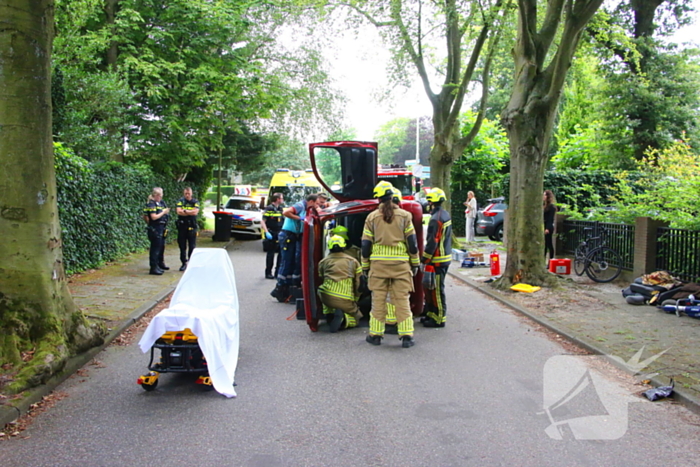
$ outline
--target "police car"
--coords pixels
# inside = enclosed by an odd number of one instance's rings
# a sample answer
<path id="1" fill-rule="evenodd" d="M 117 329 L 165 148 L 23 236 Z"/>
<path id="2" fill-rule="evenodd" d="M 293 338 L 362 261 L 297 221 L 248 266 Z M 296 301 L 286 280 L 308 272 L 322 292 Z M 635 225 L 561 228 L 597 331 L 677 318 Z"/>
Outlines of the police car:
<path id="1" fill-rule="evenodd" d="M 263 212 L 261 207 L 259 198 L 247 195 L 231 195 L 223 210 L 225 212 L 231 213 L 232 217 L 232 234 L 237 234 L 254 236 L 258 238 L 262 238 L 262 232 L 261 227 Z"/>

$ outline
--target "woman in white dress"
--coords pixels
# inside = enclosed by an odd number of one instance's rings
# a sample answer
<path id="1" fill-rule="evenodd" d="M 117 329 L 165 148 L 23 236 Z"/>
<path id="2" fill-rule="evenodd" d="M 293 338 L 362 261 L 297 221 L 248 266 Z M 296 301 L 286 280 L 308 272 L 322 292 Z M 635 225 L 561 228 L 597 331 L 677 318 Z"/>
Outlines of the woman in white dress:
<path id="1" fill-rule="evenodd" d="M 474 223 L 476 218 L 477 210 L 477 203 L 473 191 L 469 191 L 467 200 L 463 203 L 466 207 L 465 211 L 466 223 L 466 242 L 470 243 L 475 241 L 474 236 Z"/>

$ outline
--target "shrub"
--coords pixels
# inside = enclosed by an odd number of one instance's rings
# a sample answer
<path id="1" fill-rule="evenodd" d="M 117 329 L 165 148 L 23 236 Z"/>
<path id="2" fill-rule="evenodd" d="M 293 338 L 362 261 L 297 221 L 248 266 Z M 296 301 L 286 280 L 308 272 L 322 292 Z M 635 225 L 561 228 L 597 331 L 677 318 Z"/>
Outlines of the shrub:
<path id="1" fill-rule="evenodd" d="M 73 154 L 59 143 L 54 144 L 59 216 L 62 229 L 64 264 L 66 273 L 70 274 L 99 266 L 106 262 L 115 260 L 129 253 L 142 250 L 148 247 L 145 222 L 141 219 L 144 206 L 153 186 L 163 187 L 167 205 L 173 207 L 180 197 L 185 186 L 191 186 L 197 197 L 197 187 L 188 182 L 177 182 L 155 173 L 145 165 L 128 165 L 116 162 L 89 162 Z M 173 241 L 177 235 L 169 235 L 168 241 Z M 174 232 L 174 223 L 171 219 L 170 227 Z M 170 219 L 175 217 L 174 208 Z"/>

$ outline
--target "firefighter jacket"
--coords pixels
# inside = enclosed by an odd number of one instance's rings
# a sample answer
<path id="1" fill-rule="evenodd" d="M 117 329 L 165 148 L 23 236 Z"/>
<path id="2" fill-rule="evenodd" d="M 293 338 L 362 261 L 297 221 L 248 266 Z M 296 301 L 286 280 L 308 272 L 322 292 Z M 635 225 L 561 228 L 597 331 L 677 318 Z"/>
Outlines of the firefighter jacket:
<path id="1" fill-rule="evenodd" d="M 342 252 L 333 252 L 319 262 L 318 270 L 323 282 L 319 288 L 322 293 L 340 298 L 351 300 L 356 300 L 359 296 L 360 278 L 362 274 L 362 270 L 358 261 L 350 256 Z"/>
<path id="2" fill-rule="evenodd" d="M 432 212 L 428 226 L 426 242 L 422 259 L 423 263 L 435 266 L 440 266 L 449 265 L 451 261 L 451 253 L 452 227 L 451 218 L 448 212 L 441 207 L 436 207 Z"/>
<path id="3" fill-rule="evenodd" d="M 380 208 L 374 211 L 366 218 L 362 240 L 372 242 L 371 254 L 369 258 L 362 256 L 362 269 L 368 269 L 372 265 L 373 274 L 380 274 L 376 277 L 392 277 L 398 275 L 397 265 L 405 265 L 405 269 L 410 272 L 410 267 L 419 265 L 418 255 L 410 253 L 408 247 L 408 238 L 415 234 L 411 214 L 397 206 L 393 205 L 395 214 L 392 223 L 384 222 Z"/>

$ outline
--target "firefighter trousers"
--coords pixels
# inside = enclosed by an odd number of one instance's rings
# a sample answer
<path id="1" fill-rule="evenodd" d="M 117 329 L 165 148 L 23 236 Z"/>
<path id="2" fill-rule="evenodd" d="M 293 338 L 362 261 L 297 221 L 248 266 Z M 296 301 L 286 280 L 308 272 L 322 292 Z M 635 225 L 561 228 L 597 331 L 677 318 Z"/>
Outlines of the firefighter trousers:
<path id="1" fill-rule="evenodd" d="M 435 288 L 431 290 L 425 289 L 425 301 L 424 314 L 431 320 L 435 322 L 435 324 L 442 325 L 446 322 L 445 279 L 449 266 L 435 266 Z"/>
<path id="2" fill-rule="evenodd" d="M 412 314 L 410 308 L 409 295 L 413 290 L 413 279 L 410 272 L 390 278 L 378 277 L 370 269 L 369 282 L 369 287 L 372 292 L 372 309 L 370 319 L 370 335 L 384 335 L 387 315 L 387 299 L 390 294 L 391 302 L 395 308 L 399 336 L 406 335 L 412 336 L 414 331 Z"/>
<path id="3" fill-rule="evenodd" d="M 345 326 L 344 324 L 343 329 L 351 328 L 357 326 L 357 323 L 362 316 L 362 313 L 360 312 L 356 301 L 329 295 L 319 291 L 319 296 L 324 306 L 323 314 L 333 314 L 335 309 L 340 309 L 344 314 Z"/>

